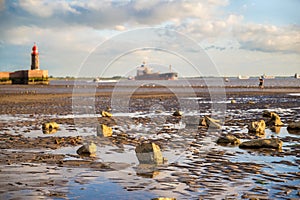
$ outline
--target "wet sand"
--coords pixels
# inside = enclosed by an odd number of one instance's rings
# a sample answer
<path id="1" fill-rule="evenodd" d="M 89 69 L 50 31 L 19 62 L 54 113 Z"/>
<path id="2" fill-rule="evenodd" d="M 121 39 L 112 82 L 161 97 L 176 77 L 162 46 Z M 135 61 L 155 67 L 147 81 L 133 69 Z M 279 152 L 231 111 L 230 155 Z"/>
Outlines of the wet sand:
<path id="1" fill-rule="evenodd" d="M 86 86 L 76 94 L 71 86 L 1 86 L 0 101 L 0 149 L 1 153 L 0 168 L 0 199 L 34 199 L 39 198 L 68 199 L 79 198 L 100 199 L 110 195 L 116 198 L 123 199 L 133 198 L 146 199 L 162 196 L 180 199 L 284 199 L 299 198 L 300 192 L 299 178 L 300 133 L 290 133 L 286 130 L 287 124 L 300 119 L 300 97 L 289 93 L 300 93 L 300 88 L 266 88 L 262 90 L 257 88 L 225 88 L 225 98 L 217 102 L 212 102 L 211 94 L 204 88 L 195 92 L 191 99 L 190 94 L 182 92 L 175 93 L 162 91 L 156 91 L 151 88 L 144 87 L 142 91 L 136 91 L 129 98 L 127 113 L 112 105 L 112 90 L 102 91 L 87 90 Z M 268 128 L 262 138 L 278 137 L 285 143 L 281 151 L 270 149 L 244 150 L 234 146 L 220 146 L 215 142 L 219 136 L 231 133 L 243 141 L 259 137 L 248 133 L 246 127 L 250 121 L 262 119 L 262 110 L 276 111 L 285 125 L 277 130 Z M 152 141 L 159 145 L 166 160 L 164 164 L 147 168 L 140 165 L 133 149 L 143 141 Z M 212 106 L 224 105 L 226 112 L 215 115 L 224 123 L 221 130 L 207 130 L 187 118 L 192 117 L 197 121 L 202 117 L 210 114 Z M 81 157 L 75 152 L 83 143 L 94 141 L 98 148 L 97 157 Z M 114 129 L 112 137 L 105 138 L 97 137 L 96 124 L 110 125 Z M 54 134 L 42 134 L 42 124 L 49 121 L 54 121 L 60 125 L 60 129 Z M 99 114 L 108 107 L 112 107 L 113 118 L 104 118 Z M 184 116 L 180 118 L 171 116 L 175 110 L 183 110 Z M 182 102 L 191 105 L 196 102 L 198 110 L 191 110 L 189 106 L 182 108 Z M 61 92 L 53 93 L 58 88 Z M 221 90 L 215 90 L 216 95 Z M 98 188 L 108 188 L 104 191 Z M 230 103 L 233 99 L 237 103 Z"/>

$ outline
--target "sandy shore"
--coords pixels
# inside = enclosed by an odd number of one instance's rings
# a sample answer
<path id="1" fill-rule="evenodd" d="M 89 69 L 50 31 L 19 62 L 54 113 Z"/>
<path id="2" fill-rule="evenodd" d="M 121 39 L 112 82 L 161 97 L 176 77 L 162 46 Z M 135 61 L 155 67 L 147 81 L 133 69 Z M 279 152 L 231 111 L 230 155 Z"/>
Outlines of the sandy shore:
<path id="1" fill-rule="evenodd" d="M 299 198 L 300 187 L 294 182 L 300 178 L 299 169 L 299 148 L 300 134 L 290 134 L 285 130 L 288 123 L 299 120 L 300 114 L 299 104 L 300 96 L 294 96 L 289 93 L 300 93 L 300 88 L 268 88 L 261 90 L 254 88 L 225 88 L 225 101 L 211 103 L 211 94 L 204 89 L 196 93 L 197 111 L 186 109 L 185 113 L 190 116 L 202 117 L 209 114 L 213 104 L 217 105 L 221 104 L 225 106 L 226 113 L 219 117 L 224 123 L 222 130 L 210 132 L 194 124 L 191 129 L 178 127 L 181 119 L 170 116 L 173 111 L 183 109 L 181 101 L 191 104 L 192 101 L 186 93 L 175 93 L 155 92 L 149 88 L 148 92 L 135 92 L 129 99 L 129 114 L 117 113 L 113 119 L 101 118 L 101 111 L 112 105 L 111 91 L 102 92 L 72 93 L 72 88 L 68 88 L 65 92 L 52 93 L 54 89 L 51 85 L 48 93 L 44 91 L 45 86 L 32 87 L 27 86 L 0 86 L 0 124 L 1 138 L 0 149 L 1 153 L 0 170 L 1 185 L 0 195 L 1 199 L 27 198 L 72 198 L 78 195 L 83 199 L 89 192 L 90 183 L 97 184 L 96 177 L 106 177 L 109 183 L 117 183 L 123 187 L 123 200 L 136 194 L 130 191 L 136 191 L 142 199 L 173 195 L 179 199 L 201 198 L 205 199 L 209 197 L 217 198 L 246 199 L 257 198 L 261 199 L 278 198 Z M 230 133 L 243 140 L 257 138 L 257 135 L 249 135 L 245 130 L 247 123 L 262 118 L 262 113 L 264 109 L 273 110 L 279 113 L 285 125 L 277 133 L 268 130 L 265 137 L 280 137 L 286 144 L 282 151 L 268 150 L 251 151 L 241 150 L 235 147 L 221 147 L 214 142 L 220 135 Z M 146 176 L 140 176 L 138 163 L 135 158 L 130 158 L 136 145 L 145 140 L 153 141 L 160 146 L 168 161 L 165 165 L 158 166 L 152 171 L 161 174 L 151 176 L 147 170 Z M 82 158 L 76 154 L 76 149 L 87 141 L 93 141 L 100 149 L 96 158 Z M 115 131 L 114 136 L 104 139 L 96 136 L 95 129 L 96 124 L 107 124 L 113 126 Z M 49 135 L 42 134 L 41 124 L 48 121 L 55 121 L 61 126 L 59 132 Z M 74 99 L 80 99 L 80 107 L 85 109 L 80 114 L 74 107 Z M 90 117 L 83 115 L 90 110 L 87 106 L 92 106 L 94 115 Z M 83 190 L 83 194 L 72 190 L 79 184 Z M 129 161 L 118 161 L 120 155 L 127 156 Z M 111 155 L 107 162 L 106 154 Z M 59 86 L 64 91 L 66 86 Z M 276 172 L 281 167 L 285 170 Z M 270 168 L 276 169 L 274 174 Z M 230 103 L 233 99 L 237 103 Z M 152 115 L 156 112 L 161 114 Z M 115 171 L 115 175 L 110 174 Z M 116 198 L 120 196 L 114 194 Z"/>

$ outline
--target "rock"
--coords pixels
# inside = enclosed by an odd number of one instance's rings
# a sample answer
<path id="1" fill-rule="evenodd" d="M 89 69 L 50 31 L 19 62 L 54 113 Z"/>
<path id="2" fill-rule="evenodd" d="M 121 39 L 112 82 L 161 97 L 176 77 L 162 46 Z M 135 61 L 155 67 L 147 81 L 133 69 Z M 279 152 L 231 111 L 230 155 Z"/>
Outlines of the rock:
<path id="1" fill-rule="evenodd" d="M 112 129 L 113 128 L 106 125 L 102 124 L 100 125 L 98 125 L 97 128 L 97 136 L 104 137 L 111 137 L 113 132 Z"/>
<path id="2" fill-rule="evenodd" d="M 288 125 L 287 130 L 290 134 L 300 134 L 300 121 L 298 122 L 293 122 Z"/>
<path id="3" fill-rule="evenodd" d="M 282 123 L 280 118 L 278 114 L 274 113 L 275 112 L 264 111 L 263 113 L 263 117 L 269 118 L 267 122 L 265 123 L 269 126 L 283 126 L 284 124 Z"/>
<path id="4" fill-rule="evenodd" d="M 266 125 L 264 120 L 260 120 L 260 121 L 251 122 L 248 126 L 248 130 L 249 132 L 260 133 L 264 133 L 265 131 L 265 129 Z"/>
<path id="5" fill-rule="evenodd" d="M 102 117 L 111 117 L 114 116 L 110 113 L 106 111 L 102 111 L 101 113 Z"/>
<path id="6" fill-rule="evenodd" d="M 42 125 L 42 129 L 44 134 L 52 134 L 56 132 L 58 131 L 56 130 L 60 127 L 59 126 L 56 122 L 49 122 L 47 123 L 43 123 Z"/>
<path id="7" fill-rule="evenodd" d="M 248 104 L 255 104 L 255 102 L 253 101 L 248 101 Z"/>
<path id="8" fill-rule="evenodd" d="M 239 145 L 241 143 L 239 139 L 232 135 L 227 135 L 225 136 L 221 136 L 217 141 L 218 144 L 226 144 Z"/>
<path id="9" fill-rule="evenodd" d="M 162 164 L 163 162 L 163 157 L 159 146 L 154 143 L 143 143 L 139 145 L 138 145 L 135 150 L 137 157 L 141 165 L 142 164 Z"/>
<path id="10" fill-rule="evenodd" d="M 281 149 L 283 144 L 283 143 L 280 139 L 276 138 L 272 138 L 270 139 L 258 139 L 244 142 L 239 145 L 240 148 L 266 148 Z"/>
<path id="11" fill-rule="evenodd" d="M 183 113 L 181 111 L 177 110 L 173 113 L 173 116 L 182 116 Z"/>
<path id="12" fill-rule="evenodd" d="M 77 154 L 84 156 L 89 156 L 94 157 L 96 155 L 97 149 L 97 147 L 93 142 L 89 144 L 86 144 L 82 146 L 77 150 Z"/>
<path id="13" fill-rule="evenodd" d="M 236 100 L 232 99 L 231 102 L 231 104 L 235 104 L 236 102 Z"/>
<path id="14" fill-rule="evenodd" d="M 58 129 L 59 127 L 59 125 L 55 122 L 50 122 L 46 123 L 43 123 L 42 125 L 42 129 Z"/>
<path id="15" fill-rule="evenodd" d="M 210 128 L 217 129 L 221 129 L 221 125 L 217 123 L 221 122 L 218 120 L 216 120 L 212 118 L 205 116 L 205 117 L 201 119 L 200 124 L 200 125 Z"/>
<path id="16" fill-rule="evenodd" d="M 290 130 L 300 130 L 300 121 L 298 122 L 293 122 L 288 125 L 287 129 Z"/>

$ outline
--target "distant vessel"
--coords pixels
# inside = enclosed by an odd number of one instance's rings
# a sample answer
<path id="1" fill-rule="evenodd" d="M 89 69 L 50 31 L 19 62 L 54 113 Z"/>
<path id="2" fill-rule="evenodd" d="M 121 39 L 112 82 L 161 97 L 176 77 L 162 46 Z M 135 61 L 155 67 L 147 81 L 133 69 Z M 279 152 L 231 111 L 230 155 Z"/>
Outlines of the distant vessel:
<path id="1" fill-rule="evenodd" d="M 144 61 L 143 64 L 139 67 L 138 67 L 137 71 L 137 75 L 135 76 L 135 80 L 177 80 L 178 78 L 178 73 L 174 72 L 172 72 L 171 67 L 170 65 L 170 72 L 160 74 L 159 72 L 152 72 L 152 69 L 146 66 Z"/>
<path id="2" fill-rule="evenodd" d="M 249 76 L 239 75 L 238 78 L 239 79 L 243 80 L 244 79 L 249 79 L 250 77 Z"/>
<path id="3" fill-rule="evenodd" d="M 92 80 L 94 81 L 92 82 L 102 83 L 115 82 L 117 82 L 117 80 L 112 80 L 108 79 L 106 80 L 98 78 L 96 78 Z"/>
<path id="4" fill-rule="evenodd" d="M 275 77 L 276 76 L 272 76 L 263 74 L 262 77 L 265 79 L 274 79 Z"/>
<path id="5" fill-rule="evenodd" d="M 300 79 L 300 74 L 296 73 L 295 72 L 294 78 Z"/>

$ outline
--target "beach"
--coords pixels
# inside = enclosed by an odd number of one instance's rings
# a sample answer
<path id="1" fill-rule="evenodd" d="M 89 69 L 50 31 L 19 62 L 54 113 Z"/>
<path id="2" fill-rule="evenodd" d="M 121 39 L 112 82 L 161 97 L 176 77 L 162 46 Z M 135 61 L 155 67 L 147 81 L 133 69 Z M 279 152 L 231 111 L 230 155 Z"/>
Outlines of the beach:
<path id="1" fill-rule="evenodd" d="M 204 81 L 178 82 L 146 82 L 90 83 L 66 81 L 48 85 L 0 85 L 0 149 L 1 153 L 0 174 L 0 199 L 103 199 L 107 198 L 122 199 L 151 199 L 161 197 L 180 199 L 296 199 L 300 197 L 299 149 L 300 132 L 292 132 L 287 130 L 288 125 L 300 119 L 300 95 L 299 80 L 290 79 L 283 84 L 279 82 L 267 82 L 264 89 L 258 88 L 258 81 L 224 83 Z M 216 142 L 220 137 L 229 134 L 234 136 L 243 142 L 263 138 L 277 138 L 284 142 L 281 149 L 266 148 L 244 149 L 236 145 L 221 145 Z M 147 165 L 141 163 L 136 154 L 136 147 L 146 142 L 151 142 L 159 146 L 163 157 L 163 163 Z M 248 132 L 247 126 L 253 121 L 264 119 L 263 114 L 265 110 L 277 113 L 284 125 L 275 127 L 267 126 L 264 134 L 259 135 Z M 90 141 L 97 145 L 96 157 L 83 157 L 77 153 L 78 148 Z M 220 120 L 221 129 L 213 129 L 201 126 L 199 122 L 205 115 Z M 42 124 L 48 122 L 56 122 L 59 126 L 58 131 L 51 133 L 43 133 Z M 98 126 L 103 124 L 112 127 L 112 135 L 108 137 L 99 137 Z M 103 117 L 102 110 L 112 113 L 113 117 Z M 182 116 L 173 116 L 174 111 L 182 111 Z"/>

